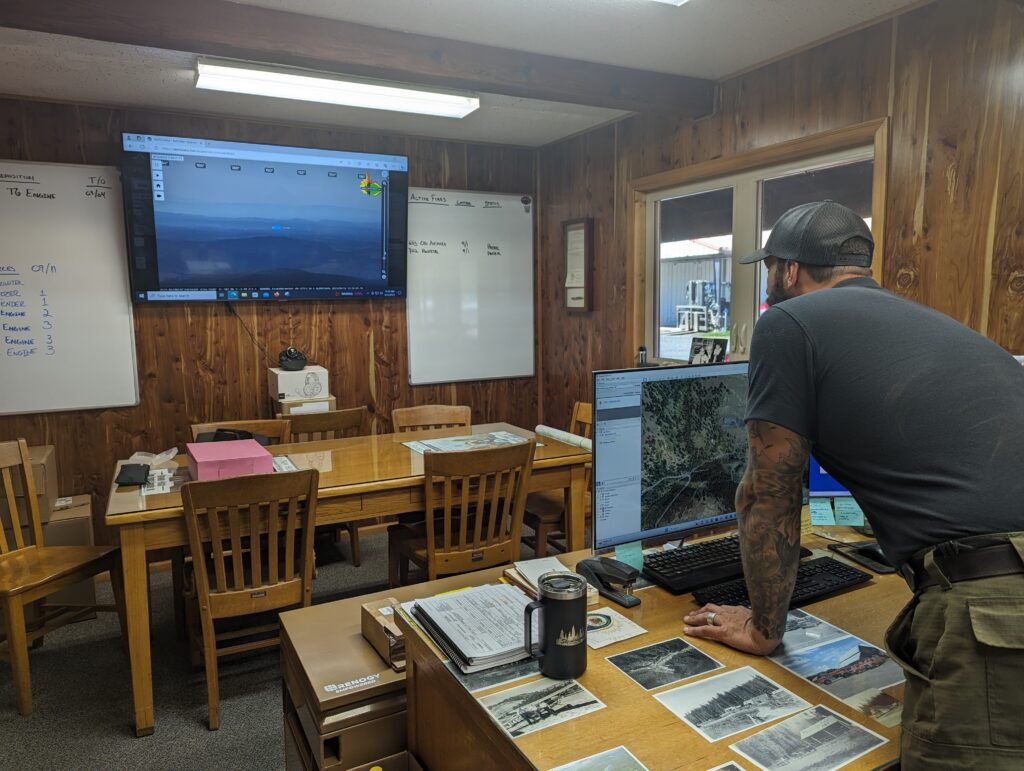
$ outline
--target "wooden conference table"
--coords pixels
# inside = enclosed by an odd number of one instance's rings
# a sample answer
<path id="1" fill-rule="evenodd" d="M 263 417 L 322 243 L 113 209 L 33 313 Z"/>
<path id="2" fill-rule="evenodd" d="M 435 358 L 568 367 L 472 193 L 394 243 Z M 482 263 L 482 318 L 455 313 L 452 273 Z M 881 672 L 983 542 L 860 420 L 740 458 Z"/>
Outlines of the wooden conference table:
<path id="1" fill-rule="evenodd" d="M 821 704 L 886 738 L 887 742 L 843 768 L 872 769 L 899 757 L 899 726 L 885 727 L 767 659 L 743 654 L 713 642 L 683 636 L 682 616 L 697 607 L 691 595 L 674 596 L 657 586 L 637 591 L 643 604 L 629 610 L 601 600 L 601 607 L 612 607 L 647 630 L 645 634 L 597 650 L 589 649 L 587 670 L 577 681 L 606 706 L 596 711 L 513 739 L 485 711 L 477 699 L 522 685 L 522 681 L 470 694 L 445 667 L 442 654 L 424 634 L 400 617 L 399 624 L 406 636 L 407 738 L 409 751 L 429 770 L 473 771 L 498 765 L 503 769 L 548 769 L 624 745 L 649 769 L 710 769 L 731 761 L 752 769 L 750 761 L 734 753 L 728 746 L 765 728 L 761 725 L 710 743 L 658 702 L 653 695 L 677 688 L 678 682 L 647 692 L 606 660 L 608 656 L 680 636 L 732 670 L 748 665 L 813 705 Z M 875 576 L 871 583 L 801 608 L 881 648 L 885 629 L 911 594 L 897 575 Z M 884 689 L 886 693 L 902 701 L 902 684 Z M 432 594 L 430 584 L 419 585 L 422 597 Z M 808 547 L 822 547 L 821 539 L 811 537 Z M 296 620 L 304 610 L 291 614 Z"/>
<path id="2" fill-rule="evenodd" d="M 319 500 L 332 503 L 316 516 L 318 526 L 422 510 L 423 456 L 403 445 L 404 441 L 465 435 L 465 428 L 400 434 L 391 434 L 274 446 L 268 448 L 273 455 L 288 455 L 297 467 L 319 469 Z M 118 533 L 123 567 L 136 735 L 152 734 L 155 726 L 150 638 L 147 552 L 188 545 L 179 491 L 142 497 L 138 487 L 120 487 L 113 483 L 104 522 Z M 584 474 L 591 457 L 590 452 L 545 437 L 536 451 L 530 487 L 531 491 L 564 489 L 568 528 L 567 538 L 569 550 L 584 548 Z M 473 434 L 506 431 L 532 438 L 532 432 L 502 423 L 473 426 Z M 176 461 L 183 466 L 187 460 L 181 454 Z"/>

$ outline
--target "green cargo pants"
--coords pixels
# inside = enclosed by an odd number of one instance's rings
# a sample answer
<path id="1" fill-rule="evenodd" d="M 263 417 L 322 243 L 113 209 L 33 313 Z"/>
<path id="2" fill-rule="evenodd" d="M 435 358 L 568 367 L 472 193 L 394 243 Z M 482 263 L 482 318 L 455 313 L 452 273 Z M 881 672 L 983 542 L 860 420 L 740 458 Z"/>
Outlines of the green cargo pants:
<path id="1" fill-rule="evenodd" d="M 904 770 L 947 768 L 1024 770 L 1024 573 L 949 583 L 934 562 L 921 554 L 926 568 L 941 583 L 916 594 L 895 620 L 886 634 L 886 644 L 892 658 L 902 666 L 907 677 L 902 722 L 901 763 Z M 960 544 L 982 545 L 1011 541 L 1024 561 L 1024 534 L 1016 533 L 961 539 Z"/>

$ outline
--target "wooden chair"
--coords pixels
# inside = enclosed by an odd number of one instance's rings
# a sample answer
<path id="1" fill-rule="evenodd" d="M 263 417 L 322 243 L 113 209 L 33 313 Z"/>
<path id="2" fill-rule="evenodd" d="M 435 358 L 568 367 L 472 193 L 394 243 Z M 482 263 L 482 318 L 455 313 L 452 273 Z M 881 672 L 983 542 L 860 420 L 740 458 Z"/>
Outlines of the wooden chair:
<path id="1" fill-rule="evenodd" d="M 512 562 L 519 557 L 523 513 L 536 443 L 532 439 L 522 444 L 467 451 L 424 454 L 424 487 L 426 523 L 418 525 L 397 524 L 389 528 L 389 580 L 392 587 L 408 582 L 409 561 L 425 569 L 430 581 L 444 575 L 469 572 Z"/>
<path id="2" fill-rule="evenodd" d="M 355 436 L 364 436 L 370 433 L 369 413 L 366 406 L 356 408 L 305 414 L 277 415 L 279 419 L 287 417 L 291 424 L 292 437 L 290 441 L 297 443 Z M 348 533 L 352 557 L 352 564 L 357 567 L 361 565 L 361 550 L 358 530 L 361 525 L 376 524 L 376 520 L 360 520 L 346 523 L 336 530 L 340 535 L 341 527 Z M 330 514 L 332 505 L 329 501 L 319 504 L 321 515 Z"/>
<path id="3" fill-rule="evenodd" d="M 290 422 L 291 442 L 303 442 L 324 440 L 354 436 L 364 436 L 369 434 L 369 414 L 366 406 L 355 408 L 304 414 L 277 414 L 278 419 Z"/>
<path id="4" fill-rule="evenodd" d="M 276 623 L 216 634 L 215 620 L 311 604 L 313 560 L 313 525 L 316 513 L 318 478 L 316 469 L 293 472 L 256 475 L 185 484 L 182 489 L 184 516 L 194 562 L 188 595 L 198 610 L 207 682 L 210 730 L 217 730 L 220 720 L 218 657 L 278 645 L 280 641 Z M 274 632 L 273 637 L 257 639 L 250 638 Z M 236 642 L 248 636 L 249 642 Z"/>
<path id="5" fill-rule="evenodd" d="M 212 432 L 219 428 L 246 431 L 267 437 L 271 444 L 285 444 L 291 442 L 291 424 L 290 419 L 253 420 L 239 421 L 223 421 L 195 424 L 191 425 L 192 438 L 194 442 L 198 437 L 202 433 Z"/>
<path id="6" fill-rule="evenodd" d="M 47 608 L 30 622 L 26 621 L 25 608 L 62 589 L 109 571 L 123 636 L 126 640 L 121 568 L 118 548 L 113 546 L 45 546 L 33 475 L 26 442 L 20 439 L 0 443 L 0 489 L 9 515 L 0 517 L 0 596 L 6 635 L 0 656 L 11 664 L 19 713 L 25 716 L 32 713 L 32 697 L 29 663 L 29 644 L 41 641 L 44 635 L 96 611 L 113 610 L 111 606 L 57 607 Z M 13 473 L 19 474 L 27 522 L 22 522 L 14 494 Z"/>
<path id="7" fill-rule="evenodd" d="M 467 406 L 433 405 L 424 405 L 415 407 L 399 408 L 394 409 L 391 414 L 394 432 L 399 433 L 409 431 L 417 431 L 450 427 L 471 428 L 471 409 Z"/>
<path id="8" fill-rule="evenodd" d="M 549 545 L 560 551 L 565 551 L 564 546 L 551 539 L 564 535 L 567 525 L 565 521 L 564 496 L 563 491 L 541 491 L 528 494 L 525 508 L 524 523 L 528 525 L 535 531 L 535 536 L 523 539 L 528 545 L 532 545 L 537 557 L 547 556 Z M 591 436 L 593 420 L 591 403 L 577 401 L 574 405 L 569 428 L 570 432 L 587 438 Z M 591 471 L 589 466 L 585 478 L 586 493 L 585 498 L 589 508 Z"/>

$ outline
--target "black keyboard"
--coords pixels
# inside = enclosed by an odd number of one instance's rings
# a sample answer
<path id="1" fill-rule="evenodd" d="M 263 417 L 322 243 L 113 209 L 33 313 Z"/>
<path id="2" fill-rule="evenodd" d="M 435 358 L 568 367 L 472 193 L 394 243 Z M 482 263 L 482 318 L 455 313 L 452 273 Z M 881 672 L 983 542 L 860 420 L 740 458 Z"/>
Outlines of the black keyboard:
<path id="1" fill-rule="evenodd" d="M 696 588 L 743 575 L 738 536 L 727 536 L 644 555 L 643 574 L 653 582 L 677 594 L 691 591 Z"/>
<path id="2" fill-rule="evenodd" d="M 870 580 L 872 575 L 828 557 L 820 557 L 800 564 L 798 570 L 796 583 L 790 605 L 794 607 L 842 590 L 859 585 Z M 746 584 L 743 578 L 737 579 L 703 587 L 693 592 L 694 598 L 699 605 L 711 603 L 721 605 L 750 605 Z"/>

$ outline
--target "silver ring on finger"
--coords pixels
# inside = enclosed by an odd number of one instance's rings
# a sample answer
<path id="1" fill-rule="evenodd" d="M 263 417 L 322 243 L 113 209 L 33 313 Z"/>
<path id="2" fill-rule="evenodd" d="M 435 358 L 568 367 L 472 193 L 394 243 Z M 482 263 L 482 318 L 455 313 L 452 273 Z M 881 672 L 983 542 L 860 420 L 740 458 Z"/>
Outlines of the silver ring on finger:
<path id="1" fill-rule="evenodd" d="M 715 624 L 717 617 L 717 612 L 709 612 L 707 616 L 707 621 L 708 625 L 717 625 Z"/>

